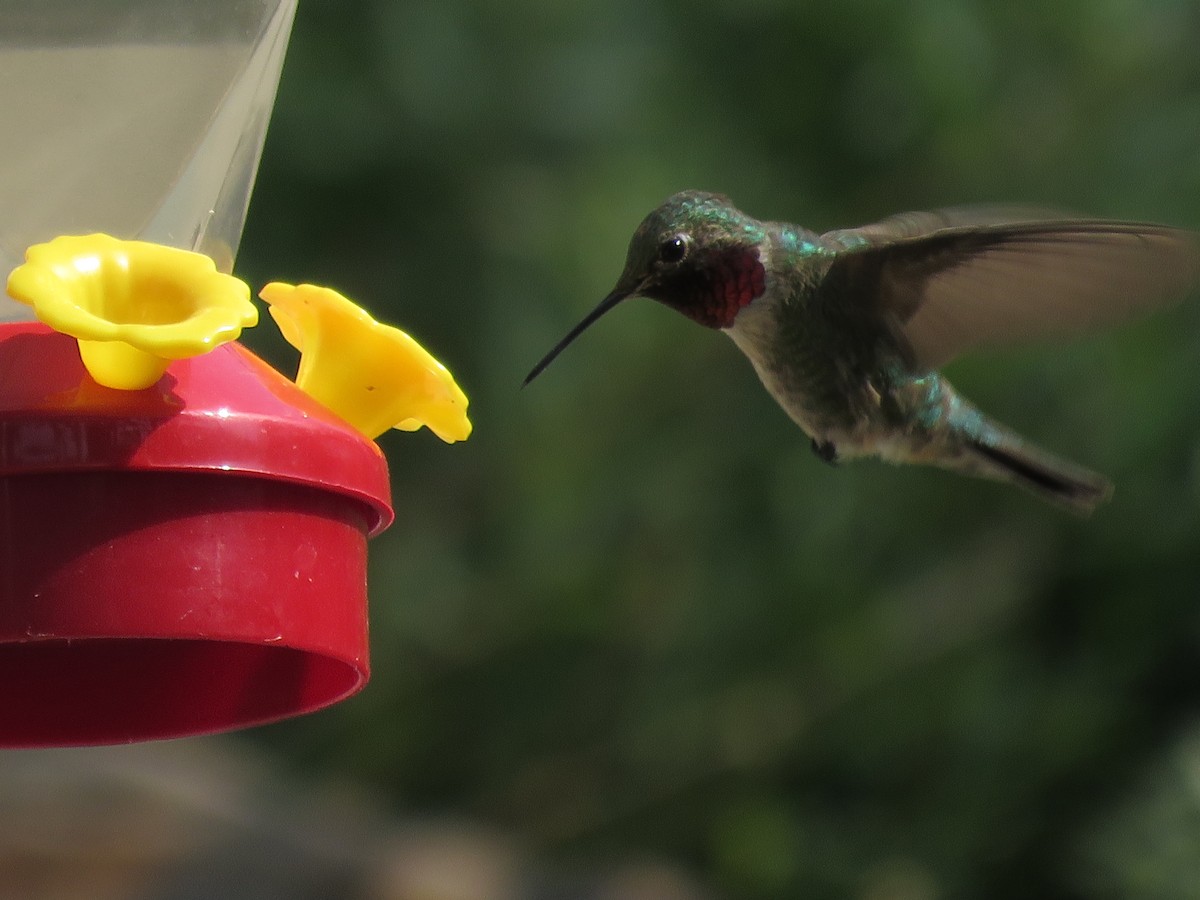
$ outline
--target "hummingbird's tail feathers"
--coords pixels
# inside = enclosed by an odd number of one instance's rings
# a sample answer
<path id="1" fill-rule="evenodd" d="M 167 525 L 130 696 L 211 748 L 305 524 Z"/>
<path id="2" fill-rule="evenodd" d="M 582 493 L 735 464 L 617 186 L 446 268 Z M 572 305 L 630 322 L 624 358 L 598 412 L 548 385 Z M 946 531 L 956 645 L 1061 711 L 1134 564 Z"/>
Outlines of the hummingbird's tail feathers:
<path id="1" fill-rule="evenodd" d="M 978 464 L 975 474 L 1012 483 L 1041 498 L 1082 516 L 1090 515 L 1099 504 L 1110 498 L 1113 488 L 1112 483 L 1103 476 L 1031 445 L 1012 433 L 993 425 L 983 436 L 969 440 L 967 446 Z"/>

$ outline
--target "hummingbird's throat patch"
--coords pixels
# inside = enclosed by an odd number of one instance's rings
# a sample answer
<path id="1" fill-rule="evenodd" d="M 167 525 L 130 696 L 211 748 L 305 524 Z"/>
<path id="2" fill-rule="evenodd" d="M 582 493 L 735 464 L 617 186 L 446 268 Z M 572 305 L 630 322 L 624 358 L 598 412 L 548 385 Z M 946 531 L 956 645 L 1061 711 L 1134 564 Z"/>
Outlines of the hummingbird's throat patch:
<path id="1" fill-rule="evenodd" d="M 696 278 L 689 304 L 682 311 L 700 324 L 717 329 L 730 327 L 741 309 L 763 294 L 766 286 L 765 271 L 757 250 L 752 248 L 735 247 L 713 255 L 706 259 L 704 265 L 696 270 Z"/>

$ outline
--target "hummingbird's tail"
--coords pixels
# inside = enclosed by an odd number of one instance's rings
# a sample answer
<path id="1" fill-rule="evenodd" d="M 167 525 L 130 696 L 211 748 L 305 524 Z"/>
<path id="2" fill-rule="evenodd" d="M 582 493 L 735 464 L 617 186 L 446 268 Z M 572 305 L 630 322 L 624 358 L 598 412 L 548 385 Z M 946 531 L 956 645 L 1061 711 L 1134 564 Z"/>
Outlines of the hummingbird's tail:
<path id="1" fill-rule="evenodd" d="M 1086 516 L 1111 496 L 1113 485 L 1105 477 L 1030 444 L 1018 435 L 997 423 L 985 420 L 977 433 L 966 437 L 965 448 L 970 461 L 967 466 L 973 474 L 1012 483 L 1048 501 L 1065 508 L 1078 515 Z"/>

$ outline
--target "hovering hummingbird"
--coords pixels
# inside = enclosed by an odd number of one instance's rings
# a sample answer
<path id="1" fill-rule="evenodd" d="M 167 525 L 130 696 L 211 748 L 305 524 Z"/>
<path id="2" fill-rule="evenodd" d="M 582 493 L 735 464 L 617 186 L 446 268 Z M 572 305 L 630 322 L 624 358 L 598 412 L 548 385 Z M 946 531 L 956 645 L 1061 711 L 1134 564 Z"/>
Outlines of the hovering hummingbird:
<path id="1" fill-rule="evenodd" d="M 769 393 L 810 438 L 815 452 L 825 462 L 873 455 L 892 462 L 930 464 L 966 474 L 1009 482 L 1078 513 L 1088 514 L 1111 494 L 1112 484 L 1104 477 L 1044 451 L 988 417 L 957 393 L 937 369 L 965 349 L 1103 326 L 1183 298 L 1200 278 L 1200 234 L 1164 226 L 1089 219 L 1041 217 L 1016 208 L 982 207 L 901 214 L 864 227 L 818 234 L 789 223 L 760 221 L 740 211 L 724 196 L 688 190 L 671 196 L 637 226 L 617 286 L 537 364 L 524 381 L 528 384 L 587 327 L 628 297 L 641 296 L 657 300 L 704 326 L 725 331 L 748 358 Z"/>

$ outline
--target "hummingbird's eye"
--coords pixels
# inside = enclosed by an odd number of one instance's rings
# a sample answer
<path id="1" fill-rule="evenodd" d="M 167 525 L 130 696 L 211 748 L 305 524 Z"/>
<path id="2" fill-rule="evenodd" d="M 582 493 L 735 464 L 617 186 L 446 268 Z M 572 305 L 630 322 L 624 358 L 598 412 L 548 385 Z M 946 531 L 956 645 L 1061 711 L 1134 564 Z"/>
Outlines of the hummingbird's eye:
<path id="1" fill-rule="evenodd" d="M 659 257 L 662 262 L 672 264 L 681 261 L 687 254 L 689 243 L 686 237 L 682 235 L 677 235 L 668 239 L 661 244 L 659 250 Z"/>

